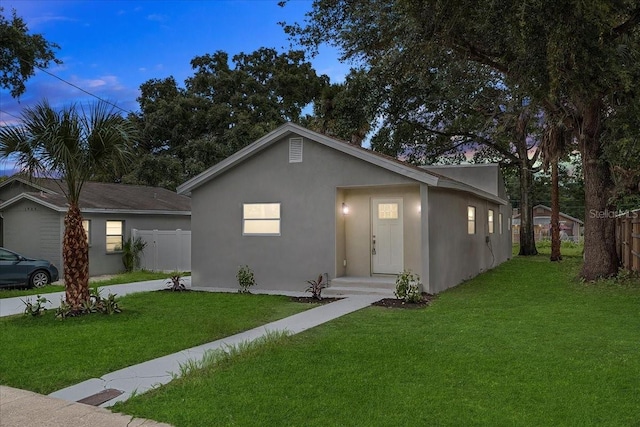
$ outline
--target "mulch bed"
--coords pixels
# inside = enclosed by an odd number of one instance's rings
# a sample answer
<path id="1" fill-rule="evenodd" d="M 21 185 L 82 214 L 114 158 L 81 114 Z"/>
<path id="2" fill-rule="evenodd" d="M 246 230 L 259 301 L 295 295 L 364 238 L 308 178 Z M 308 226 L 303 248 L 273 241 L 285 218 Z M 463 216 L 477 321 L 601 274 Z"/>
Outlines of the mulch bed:
<path id="1" fill-rule="evenodd" d="M 408 303 L 403 300 L 394 298 L 388 298 L 382 299 L 372 304 L 373 306 L 377 306 L 389 308 L 417 309 L 427 307 L 437 296 L 423 292 L 421 301 L 417 303 Z"/>

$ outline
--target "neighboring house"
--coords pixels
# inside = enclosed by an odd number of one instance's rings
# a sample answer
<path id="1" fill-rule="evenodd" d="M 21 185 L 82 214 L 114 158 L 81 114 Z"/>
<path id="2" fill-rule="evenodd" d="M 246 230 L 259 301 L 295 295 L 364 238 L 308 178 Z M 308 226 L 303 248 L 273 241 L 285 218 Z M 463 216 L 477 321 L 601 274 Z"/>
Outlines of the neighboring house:
<path id="1" fill-rule="evenodd" d="M 190 198 L 162 188 L 108 183 L 86 182 L 82 191 L 80 206 L 89 240 L 90 275 L 112 274 L 123 271 L 122 254 L 122 245 L 131 235 L 133 229 L 190 230 L 191 203 Z M 62 245 L 64 229 L 64 219 L 68 206 L 63 191 L 66 186 L 59 180 L 37 178 L 33 180 L 20 176 L 14 176 L 0 184 L 0 245 L 28 256 L 50 260 L 62 270 Z"/>
<path id="2" fill-rule="evenodd" d="M 503 262 L 511 257 L 511 234 L 507 227 L 511 209 L 497 165 L 435 167 L 422 169 L 289 123 L 277 129 L 180 186 L 177 193 L 192 195 L 192 282 L 195 286 L 237 288 L 236 274 L 240 266 L 247 265 L 253 270 L 259 288 L 304 291 L 307 281 L 327 272 L 330 279 L 352 277 L 374 282 L 380 277 L 392 280 L 396 274 L 408 269 L 420 275 L 426 291 L 435 293 L 455 285 Z"/>
<path id="3" fill-rule="evenodd" d="M 546 240 L 551 239 L 551 229 L 550 225 L 551 219 L 551 208 L 540 204 L 533 207 L 534 235 L 536 241 Z M 578 242 L 582 235 L 581 230 L 584 224 L 581 220 L 560 212 L 559 214 L 560 222 L 560 236 L 562 240 Z M 513 233 L 512 239 L 514 244 L 519 244 L 520 227 L 521 223 L 520 214 L 517 210 L 514 210 L 513 217 L 513 225 L 512 229 Z"/>

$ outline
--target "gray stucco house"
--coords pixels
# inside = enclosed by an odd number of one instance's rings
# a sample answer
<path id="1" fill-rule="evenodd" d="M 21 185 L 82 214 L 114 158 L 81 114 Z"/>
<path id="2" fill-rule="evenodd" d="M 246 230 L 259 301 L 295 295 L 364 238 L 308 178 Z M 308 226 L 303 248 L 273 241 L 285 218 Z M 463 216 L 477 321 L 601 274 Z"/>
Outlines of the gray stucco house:
<path id="1" fill-rule="evenodd" d="M 192 195 L 192 282 L 194 286 L 237 288 L 236 274 L 240 265 L 247 265 L 253 269 L 259 288 L 304 291 L 307 281 L 325 272 L 333 282 L 353 278 L 365 285 L 384 279 L 395 281 L 395 275 L 405 270 L 420 274 L 426 292 L 437 293 L 498 265 L 511 257 L 511 233 L 508 227 L 511 211 L 498 165 L 439 166 L 420 168 L 320 134 L 291 123 L 287 123 L 180 186 L 177 193 Z"/>
<path id="2" fill-rule="evenodd" d="M 80 206 L 89 240 L 90 275 L 114 274 L 123 270 L 121 247 L 123 242 L 129 238 L 133 229 L 157 230 L 191 230 L 191 202 L 190 198 L 163 188 L 109 183 L 87 182 L 82 191 Z M 64 229 L 64 218 L 68 207 L 63 192 L 65 188 L 62 181 L 39 178 L 31 180 L 22 176 L 14 176 L 0 183 L 0 245 L 28 256 L 47 259 L 55 264 L 62 270 L 62 244 Z"/>

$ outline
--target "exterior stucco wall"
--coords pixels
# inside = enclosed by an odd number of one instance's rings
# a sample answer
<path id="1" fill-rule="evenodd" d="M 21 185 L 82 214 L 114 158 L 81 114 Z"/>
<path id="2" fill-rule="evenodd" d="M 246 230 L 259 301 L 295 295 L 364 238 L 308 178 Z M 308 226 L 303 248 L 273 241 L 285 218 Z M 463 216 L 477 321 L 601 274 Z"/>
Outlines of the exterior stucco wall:
<path id="1" fill-rule="evenodd" d="M 24 200 L 11 205 L 2 212 L 4 218 L 3 225 L 4 233 L 3 244 L 6 248 L 17 252 L 29 257 L 46 259 L 53 263 L 60 268 L 62 264 L 62 253 L 63 215 L 28 200 Z"/>
<path id="2" fill-rule="evenodd" d="M 346 260 L 345 276 L 370 276 L 372 272 L 371 259 L 372 243 L 372 200 L 378 198 L 401 198 L 403 202 L 403 252 L 404 268 L 419 274 L 421 270 L 420 249 L 421 245 L 420 200 L 420 188 L 418 184 L 408 186 L 390 186 L 366 188 L 343 189 L 344 202 L 349 206 L 350 213 L 342 219 L 345 225 L 344 234 L 344 239 L 346 251 L 343 261 Z"/>
<path id="3" fill-rule="evenodd" d="M 511 210 L 510 206 L 500 206 L 466 193 L 449 191 L 431 187 L 428 192 L 429 204 L 429 277 L 427 292 L 437 293 L 458 284 L 500 264 L 511 257 L 511 240 L 510 233 L 507 229 L 507 214 Z M 476 234 L 468 234 L 467 206 L 476 206 Z M 494 233 L 488 233 L 488 209 L 493 209 L 495 214 Z M 499 212 L 503 217 L 501 234 L 499 227 Z M 489 236 L 489 243 L 485 240 Z"/>
<path id="4" fill-rule="evenodd" d="M 194 286 L 237 288 L 236 274 L 239 266 L 246 264 L 253 269 L 259 288 L 303 291 L 306 287 L 306 280 L 314 279 L 318 274 L 327 273 L 333 278 L 345 271 L 339 264 L 341 252 L 347 250 L 345 246 L 338 244 L 341 199 L 346 193 L 338 188 L 386 185 L 407 185 L 414 181 L 322 145 L 305 139 L 303 147 L 303 163 L 289 163 L 289 137 L 286 137 L 194 190 L 192 194 L 192 282 Z M 276 203 L 281 203 L 281 236 L 242 236 L 242 203 Z"/>

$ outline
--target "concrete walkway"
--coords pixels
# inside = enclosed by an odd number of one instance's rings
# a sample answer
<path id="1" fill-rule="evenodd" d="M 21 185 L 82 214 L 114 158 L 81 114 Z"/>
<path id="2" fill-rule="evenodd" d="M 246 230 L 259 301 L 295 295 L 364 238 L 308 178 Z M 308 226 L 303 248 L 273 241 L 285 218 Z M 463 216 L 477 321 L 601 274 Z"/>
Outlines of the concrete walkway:
<path id="1" fill-rule="evenodd" d="M 99 378 L 94 378 L 52 393 L 46 396 L 26 391 L 0 386 L 0 426 L 16 426 L 28 424 L 43 426 L 71 425 L 77 426 L 166 426 L 166 425 L 110 412 L 104 408 L 111 406 L 120 401 L 125 401 L 135 393 L 139 394 L 169 382 L 180 372 L 180 367 L 191 360 L 200 361 L 207 350 L 226 349 L 231 346 L 257 339 L 273 331 L 286 331 L 291 334 L 295 334 L 368 306 L 380 299 L 381 295 L 345 295 L 343 299 L 316 307 L 297 314 L 238 334 L 109 373 Z M 105 296 L 110 292 L 121 296 L 131 293 L 162 289 L 166 286 L 166 279 L 100 288 Z M 0 316 L 23 313 L 24 305 L 19 298 L 0 300 Z M 94 399 L 101 395 L 108 395 L 109 400 L 102 399 L 101 408 L 80 403 L 77 401 Z M 56 307 L 55 300 L 59 301 L 63 293 L 46 295 L 51 301 L 51 309 Z M 261 291 L 256 293 L 277 294 L 281 292 Z M 111 391 L 118 395 L 111 398 Z"/>

